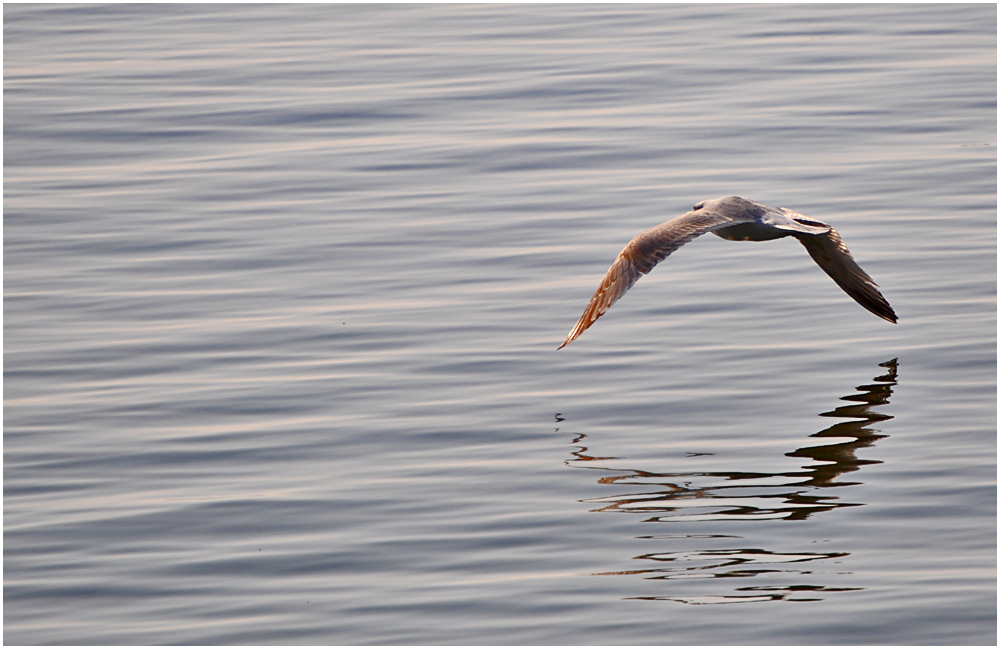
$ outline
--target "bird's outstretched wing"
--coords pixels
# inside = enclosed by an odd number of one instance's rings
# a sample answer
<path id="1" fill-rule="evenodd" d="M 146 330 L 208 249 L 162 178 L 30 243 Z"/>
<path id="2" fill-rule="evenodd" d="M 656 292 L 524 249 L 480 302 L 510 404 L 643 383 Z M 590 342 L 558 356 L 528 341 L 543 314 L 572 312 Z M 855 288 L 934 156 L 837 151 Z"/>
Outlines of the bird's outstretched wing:
<path id="1" fill-rule="evenodd" d="M 643 275 L 651 271 L 653 267 L 677 249 L 698 236 L 732 224 L 734 219 L 706 210 L 690 212 L 639 234 L 628 243 L 610 267 L 580 318 L 565 340 L 557 349 L 561 349 L 575 339 L 602 315 Z"/>
<path id="2" fill-rule="evenodd" d="M 897 322 L 897 317 L 892 308 L 879 291 L 876 284 L 868 274 L 857 264 L 836 230 L 832 227 L 825 233 L 816 235 L 793 233 L 812 258 L 846 293 L 867 310 L 881 318 L 893 323 Z M 813 222 L 802 219 L 796 219 L 812 226 Z"/>

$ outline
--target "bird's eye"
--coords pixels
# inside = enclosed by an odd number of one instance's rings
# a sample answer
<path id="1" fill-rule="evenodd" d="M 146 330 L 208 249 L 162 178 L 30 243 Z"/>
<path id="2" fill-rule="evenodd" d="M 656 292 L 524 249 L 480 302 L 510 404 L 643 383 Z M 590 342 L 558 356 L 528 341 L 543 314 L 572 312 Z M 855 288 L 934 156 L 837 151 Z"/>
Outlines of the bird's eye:
<path id="1" fill-rule="evenodd" d="M 703 208 L 707 202 L 708 201 L 702 201 L 693 206 L 693 211 L 695 211 L 699 210 Z"/>

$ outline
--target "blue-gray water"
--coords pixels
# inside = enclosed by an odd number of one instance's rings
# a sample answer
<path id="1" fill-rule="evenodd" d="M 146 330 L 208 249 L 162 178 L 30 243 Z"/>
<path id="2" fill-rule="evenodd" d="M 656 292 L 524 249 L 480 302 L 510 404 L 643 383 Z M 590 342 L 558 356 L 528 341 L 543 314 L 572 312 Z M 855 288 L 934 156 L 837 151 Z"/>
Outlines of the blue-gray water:
<path id="1" fill-rule="evenodd" d="M 996 640 L 996 5 L 514 5 L 4 6 L 4 640 L 9 643 L 220 643 L 993 644 Z M 739 244 L 707 235 L 687 245 L 640 282 L 579 340 L 556 352 L 618 250 L 637 232 L 682 213 L 697 201 L 729 194 L 783 206 L 834 225 L 901 317 L 895 327 L 864 311 L 823 274 L 794 240 Z"/>

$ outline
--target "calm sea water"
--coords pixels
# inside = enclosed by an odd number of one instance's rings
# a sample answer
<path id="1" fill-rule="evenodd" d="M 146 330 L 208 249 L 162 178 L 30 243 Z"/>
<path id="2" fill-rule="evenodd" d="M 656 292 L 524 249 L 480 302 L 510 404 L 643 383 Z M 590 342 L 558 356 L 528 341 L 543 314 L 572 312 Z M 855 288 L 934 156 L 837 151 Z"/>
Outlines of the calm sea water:
<path id="1" fill-rule="evenodd" d="M 4 6 L 4 639 L 7 643 L 990 644 L 996 643 L 996 55 L 996 5 L 606 5 Z M 867 313 L 840 291 L 792 240 L 739 244 L 703 236 L 669 258 L 571 346 L 556 352 L 615 255 L 636 232 L 685 212 L 697 201 L 731 193 L 833 223 L 900 315 L 895 327 Z"/>

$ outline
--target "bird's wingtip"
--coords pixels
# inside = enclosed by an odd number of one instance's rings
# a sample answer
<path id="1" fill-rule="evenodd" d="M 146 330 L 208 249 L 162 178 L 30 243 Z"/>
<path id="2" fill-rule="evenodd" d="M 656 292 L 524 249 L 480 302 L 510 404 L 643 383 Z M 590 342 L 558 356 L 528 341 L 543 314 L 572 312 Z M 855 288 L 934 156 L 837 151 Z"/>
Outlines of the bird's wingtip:
<path id="1" fill-rule="evenodd" d="M 897 324 L 898 319 L 895 313 L 891 309 L 888 313 L 884 312 L 874 312 L 878 317 L 893 324 Z"/>
<path id="2" fill-rule="evenodd" d="M 879 317 L 893 324 L 897 324 L 898 317 L 893 309 L 886 302 L 883 308 L 875 312 Z"/>
<path id="3" fill-rule="evenodd" d="M 577 338 L 579 334 L 573 335 L 575 334 L 575 330 L 569 334 L 566 338 L 556 349 L 557 350 L 561 349 Z"/>

